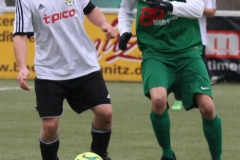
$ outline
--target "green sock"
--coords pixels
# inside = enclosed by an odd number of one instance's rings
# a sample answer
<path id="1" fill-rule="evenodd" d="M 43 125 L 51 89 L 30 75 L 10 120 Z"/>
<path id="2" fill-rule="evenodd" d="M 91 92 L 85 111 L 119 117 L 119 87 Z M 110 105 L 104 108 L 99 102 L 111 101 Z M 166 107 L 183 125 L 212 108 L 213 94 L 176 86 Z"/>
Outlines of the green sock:
<path id="1" fill-rule="evenodd" d="M 203 129 L 205 137 L 208 143 L 209 148 L 212 158 L 212 160 L 221 160 L 222 148 L 222 131 L 221 118 L 218 116 L 215 117 L 215 118 L 211 120 L 207 120 L 203 119 Z"/>
<path id="2" fill-rule="evenodd" d="M 159 145 L 161 146 L 162 150 L 162 154 L 167 158 L 173 158 L 173 151 L 171 147 L 170 140 L 170 122 L 169 115 L 167 110 L 166 110 L 160 115 L 156 114 L 152 111 L 151 110 L 150 117 L 152 124 L 152 126 L 154 131 Z"/>

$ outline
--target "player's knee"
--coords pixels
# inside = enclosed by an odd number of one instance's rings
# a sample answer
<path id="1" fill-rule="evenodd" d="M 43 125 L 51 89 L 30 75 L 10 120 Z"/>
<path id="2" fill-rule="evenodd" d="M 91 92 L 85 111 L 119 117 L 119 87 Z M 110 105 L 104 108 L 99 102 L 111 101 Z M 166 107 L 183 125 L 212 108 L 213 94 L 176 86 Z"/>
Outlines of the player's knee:
<path id="1" fill-rule="evenodd" d="M 155 96 L 157 97 L 152 97 L 152 100 L 151 98 L 153 106 L 157 107 L 161 107 L 165 106 L 167 102 L 166 98 L 165 98 L 162 96 Z"/>
<path id="2" fill-rule="evenodd" d="M 48 135 L 55 135 L 58 129 L 58 121 L 57 121 L 53 119 L 51 119 L 45 120 L 47 119 L 43 120 L 43 131 Z"/>
<path id="3" fill-rule="evenodd" d="M 103 120 L 110 122 L 108 121 L 112 121 L 112 117 L 113 113 L 112 111 L 112 107 L 108 105 L 102 105 L 104 106 L 99 106 L 97 110 L 95 110 L 95 116 L 98 118 L 105 119 Z"/>
<path id="4" fill-rule="evenodd" d="M 112 121 L 112 110 L 105 110 L 107 111 L 103 112 L 102 116 L 107 122 Z"/>
<path id="5" fill-rule="evenodd" d="M 112 111 L 108 111 L 110 112 L 107 112 L 105 116 L 106 118 L 106 122 L 107 124 L 111 124 L 112 122 Z"/>
<path id="6" fill-rule="evenodd" d="M 214 118 L 216 114 L 216 110 L 213 104 L 214 103 L 204 103 L 200 106 L 199 107 L 200 111 L 202 115 L 205 119 L 210 119 Z"/>

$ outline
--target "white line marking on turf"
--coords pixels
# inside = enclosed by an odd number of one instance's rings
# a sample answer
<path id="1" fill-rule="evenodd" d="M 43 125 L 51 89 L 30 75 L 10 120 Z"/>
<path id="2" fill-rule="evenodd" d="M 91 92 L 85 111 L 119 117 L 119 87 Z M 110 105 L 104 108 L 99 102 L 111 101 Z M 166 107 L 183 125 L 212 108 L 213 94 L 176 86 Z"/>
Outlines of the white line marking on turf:
<path id="1" fill-rule="evenodd" d="M 22 88 L 18 87 L 2 87 L 4 88 L 0 88 L 0 91 L 13 90 L 17 90 Z M 33 87 L 33 86 L 29 86 L 30 89 L 35 87 Z"/>

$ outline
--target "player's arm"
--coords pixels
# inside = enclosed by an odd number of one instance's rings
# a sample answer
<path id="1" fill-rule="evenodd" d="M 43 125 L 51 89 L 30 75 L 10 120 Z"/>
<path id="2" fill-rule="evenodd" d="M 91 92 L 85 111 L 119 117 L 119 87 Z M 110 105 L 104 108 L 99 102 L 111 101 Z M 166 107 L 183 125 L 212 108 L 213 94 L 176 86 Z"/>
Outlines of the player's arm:
<path id="1" fill-rule="evenodd" d="M 205 6 L 204 10 L 203 15 L 207 17 L 214 17 L 215 15 L 217 6 L 216 5 L 216 0 L 209 0 L 204 2 Z"/>
<path id="2" fill-rule="evenodd" d="M 122 0 L 122 2 L 119 9 L 118 14 L 118 20 L 119 22 L 118 27 L 120 34 L 121 35 L 126 32 L 131 32 L 132 24 L 134 20 L 136 15 L 134 11 L 135 6 L 136 4 L 136 0 Z"/>
<path id="3" fill-rule="evenodd" d="M 204 6 L 203 0 L 186 0 L 186 3 L 178 2 L 174 1 L 172 2 L 173 6 L 173 11 L 169 14 L 177 15 L 181 17 L 192 18 L 197 18 L 195 19 L 201 18 L 203 14 Z"/>
<path id="4" fill-rule="evenodd" d="M 26 66 L 27 52 L 27 35 L 15 35 L 13 39 L 14 51 L 15 57 L 18 67 L 19 71 L 18 78 L 17 77 L 18 81 L 20 87 L 25 90 L 30 90 L 30 89 L 27 84 L 25 80 L 26 80 L 29 74 L 29 71 Z"/>
<path id="5" fill-rule="evenodd" d="M 170 1 L 172 2 L 167 1 L 155 0 L 147 0 L 146 3 L 150 6 L 154 8 L 157 8 L 162 9 L 170 12 L 169 13 L 169 14 L 174 15 L 181 17 L 191 18 L 193 19 L 197 19 L 202 17 L 204 8 L 204 4 L 202 0 L 186 0 L 186 3 L 184 2 Z"/>
<path id="6" fill-rule="evenodd" d="M 29 7 L 25 0 L 16 0 L 15 20 L 14 24 L 13 39 L 14 52 L 19 72 L 18 75 L 18 82 L 20 87 L 25 90 L 30 90 L 29 86 L 27 85 L 26 80 L 29 74 L 29 69 L 28 71 L 26 62 L 27 56 L 27 38 L 32 36 L 33 32 L 31 12 Z"/>
<path id="7" fill-rule="evenodd" d="M 89 2 L 86 7 L 85 7 L 83 11 L 84 11 L 84 13 L 90 21 L 90 22 L 99 27 L 103 30 L 102 31 L 106 32 L 106 36 L 108 39 L 115 38 L 116 36 L 116 32 L 113 26 L 111 26 L 108 22 L 106 18 L 100 9 L 94 5 L 90 0 Z"/>
<path id="8" fill-rule="evenodd" d="M 130 39 L 132 35 L 131 31 L 132 27 L 132 24 L 135 18 L 135 14 L 134 9 L 136 4 L 136 0 L 122 0 L 122 2 L 120 6 L 120 8 L 118 12 L 118 29 L 120 34 L 120 38 L 118 44 L 119 49 L 124 50 L 128 49 L 127 48 L 127 44 Z"/>
<path id="9" fill-rule="evenodd" d="M 215 15 L 216 10 L 211 8 L 204 8 L 204 10 L 203 15 L 207 17 L 214 17 Z"/>

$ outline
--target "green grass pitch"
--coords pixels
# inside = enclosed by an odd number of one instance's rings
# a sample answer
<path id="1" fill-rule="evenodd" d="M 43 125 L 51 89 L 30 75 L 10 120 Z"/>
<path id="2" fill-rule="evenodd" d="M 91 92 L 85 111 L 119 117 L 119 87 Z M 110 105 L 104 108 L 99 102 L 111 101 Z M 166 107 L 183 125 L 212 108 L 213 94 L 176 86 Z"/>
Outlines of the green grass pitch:
<path id="1" fill-rule="evenodd" d="M 150 101 L 143 96 L 142 87 L 141 83 L 107 82 L 108 89 L 111 97 L 114 112 L 113 123 L 114 126 L 108 152 L 110 157 L 114 160 L 159 160 L 161 155 L 161 150 L 158 145 L 152 130 L 149 117 L 150 109 Z M 24 91 L 19 89 L 15 89 L 18 85 L 16 80 L 0 79 L 0 160 L 22 160 L 41 159 L 38 140 L 41 122 L 35 109 L 35 97 L 34 88 L 29 91 Z M 171 139 L 172 146 L 177 156 L 178 160 L 211 160 L 206 141 L 203 134 L 200 114 L 197 108 L 189 111 L 182 110 L 178 111 L 169 110 L 171 121 Z M 240 143 L 239 139 L 240 129 L 240 84 L 221 83 L 213 86 L 213 99 L 218 112 L 222 119 L 223 129 L 223 160 L 239 159 Z M 91 139 L 90 130 L 93 115 L 91 111 L 87 111 L 80 115 L 75 114 L 65 101 L 64 110 L 64 114 L 61 116 L 59 129 L 60 143 L 59 156 L 61 160 L 73 160 L 78 154 L 89 151 Z M 169 97 L 169 105 L 174 102 L 172 93 Z M 29 80 L 29 85 L 33 87 L 33 81 Z"/>

